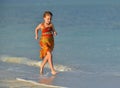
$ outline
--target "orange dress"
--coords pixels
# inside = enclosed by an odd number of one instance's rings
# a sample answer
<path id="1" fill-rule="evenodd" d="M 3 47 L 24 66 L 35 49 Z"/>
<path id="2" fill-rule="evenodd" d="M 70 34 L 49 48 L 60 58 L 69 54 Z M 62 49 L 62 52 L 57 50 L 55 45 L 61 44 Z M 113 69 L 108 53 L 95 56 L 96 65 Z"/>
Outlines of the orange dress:
<path id="1" fill-rule="evenodd" d="M 43 59 L 46 55 L 48 51 L 52 52 L 54 47 L 54 39 L 52 31 L 52 27 L 45 27 L 41 30 L 42 32 L 39 44 L 41 48 L 40 51 L 40 58 Z"/>

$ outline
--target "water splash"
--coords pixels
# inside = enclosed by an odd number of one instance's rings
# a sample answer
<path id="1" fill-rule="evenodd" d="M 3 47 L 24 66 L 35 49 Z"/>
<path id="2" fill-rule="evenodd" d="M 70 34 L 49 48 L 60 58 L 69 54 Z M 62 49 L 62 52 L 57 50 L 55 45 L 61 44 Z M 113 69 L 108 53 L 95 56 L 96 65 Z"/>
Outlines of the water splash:
<path id="1" fill-rule="evenodd" d="M 26 65 L 31 66 L 39 67 L 41 63 L 41 61 L 33 60 L 29 59 L 31 58 L 21 57 L 17 57 L 5 56 L 1 56 L 0 59 L 1 62 L 11 63 L 22 64 Z M 56 70 L 60 71 L 64 71 L 62 72 L 67 71 L 72 71 L 72 68 L 71 68 L 67 66 L 57 64 L 54 66 Z M 45 67 L 49 68 L 49 66 L 47 63 Z"/>

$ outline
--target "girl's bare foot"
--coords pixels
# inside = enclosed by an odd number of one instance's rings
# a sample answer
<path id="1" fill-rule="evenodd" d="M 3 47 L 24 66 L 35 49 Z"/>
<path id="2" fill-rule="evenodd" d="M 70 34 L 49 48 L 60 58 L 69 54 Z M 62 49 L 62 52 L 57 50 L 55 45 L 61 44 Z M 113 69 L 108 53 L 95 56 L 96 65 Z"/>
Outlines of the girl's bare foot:
<path id="1" fill-rule="evenodd" d="M 51 72 L 52 75 L 55 75 L 59 72 L 54 71 Z"/>

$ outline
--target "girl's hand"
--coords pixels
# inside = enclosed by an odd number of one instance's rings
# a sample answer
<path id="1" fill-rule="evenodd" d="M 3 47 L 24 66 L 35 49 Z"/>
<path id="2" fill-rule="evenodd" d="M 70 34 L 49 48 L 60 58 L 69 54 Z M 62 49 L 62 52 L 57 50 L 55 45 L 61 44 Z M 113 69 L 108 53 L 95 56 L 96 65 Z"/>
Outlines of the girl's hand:
<path id="1" fill-rule="evenodd" d="M 57 34 L 57 32 L 54 32 L 54 36 L 58 35 Z"/>
<path id="2" fill-rule="evenodd" d="M 38 38 L 38 36 L 35 36 L 36 41 Z"/>

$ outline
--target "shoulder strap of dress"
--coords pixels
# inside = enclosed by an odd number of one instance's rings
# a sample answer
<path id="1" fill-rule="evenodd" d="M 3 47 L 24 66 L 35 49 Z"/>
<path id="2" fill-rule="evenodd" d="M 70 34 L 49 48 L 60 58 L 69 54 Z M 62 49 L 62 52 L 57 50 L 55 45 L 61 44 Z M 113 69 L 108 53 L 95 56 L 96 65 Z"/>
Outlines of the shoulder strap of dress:
<path id="1" fill-rule="evenodd" d="M 44 23 L 42 21 L 41 25 L 42 27 L 42 32 L 45 28 Z"/>
<path id="2" fill-rule="evenodd" d="M 45 28 L 44 23 L 42 21 L 41 25 Z"/>

